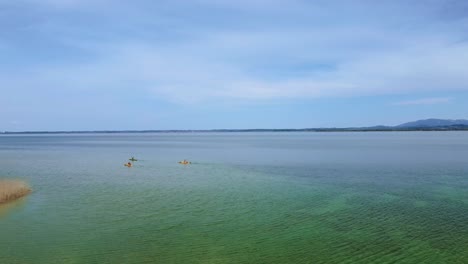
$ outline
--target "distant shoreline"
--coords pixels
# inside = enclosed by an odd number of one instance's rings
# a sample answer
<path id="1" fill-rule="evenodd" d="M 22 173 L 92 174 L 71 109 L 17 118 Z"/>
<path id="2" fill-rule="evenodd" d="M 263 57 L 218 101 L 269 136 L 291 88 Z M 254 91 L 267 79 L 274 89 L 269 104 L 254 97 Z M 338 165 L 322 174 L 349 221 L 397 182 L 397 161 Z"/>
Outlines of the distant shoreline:
<path id="1" fill-rule="evenodd" d="M 120 130 L 116 131 L 112 130 L 86 131 L 9 131 L 0 132 L 0 135 L 29 134 L 111 134 L 134 133 L 214 133 L 257 132 L 406 132 L 429 131 L 468 131 L 468 126 L 445 126 L 443 127 L 424 127 L 412 128 L 390 127 L 386 127 L 352 128 L 315 128 L 293 129 L 222 129 L 200 130 Z"/>

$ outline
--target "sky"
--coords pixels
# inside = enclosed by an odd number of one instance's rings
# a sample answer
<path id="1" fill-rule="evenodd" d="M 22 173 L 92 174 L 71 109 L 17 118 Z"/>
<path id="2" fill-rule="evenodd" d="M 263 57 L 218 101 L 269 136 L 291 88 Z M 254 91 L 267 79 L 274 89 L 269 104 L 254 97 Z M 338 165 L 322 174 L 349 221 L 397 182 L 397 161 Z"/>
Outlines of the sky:
<path id="1" fill-rule="evenodd" d="M 243 0 L 229 1 L 211 0 L 131 1 L 89 0 L 0 0 L 0 131 L 195 129 L 348 127 L 398 124 L 419 119 L 431 118 L 468 119 L 468 0 L 381 1 L 361 0 L 320 0 L 312 1 L 290 0 Z"/>

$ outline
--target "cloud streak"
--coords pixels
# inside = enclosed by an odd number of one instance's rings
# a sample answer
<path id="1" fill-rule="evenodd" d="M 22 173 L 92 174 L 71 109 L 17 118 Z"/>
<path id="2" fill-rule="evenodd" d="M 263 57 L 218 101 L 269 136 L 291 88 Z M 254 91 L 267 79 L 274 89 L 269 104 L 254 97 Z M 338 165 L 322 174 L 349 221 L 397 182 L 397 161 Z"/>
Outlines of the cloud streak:
<path id="1" fill-rule="evenodd" d="M 15 37 L 1 40 L 14 51 L 25 49 L 29 53 L 54 54 L 54 49 L 63 51 L 64 56 L 55 61 L 32 58 L 16 67 L 1 66 L 2 71 L 12 73 L 9 78 L 1 78 L 0 82 L 30 90 L 36 87 L 53 90 L 61 89 L 76 90 L 136 89 L 172 101 L 183 103 L 210 100 L 231 99 L 268 100 L 278 98 L 305 98 L 398 94 L 417 92 L 468 90 L 468 72 L 465 66 L 468 59 L 468 43 L 463 41 L 466 37 L 467 19 L 458 15 L 456 20 L 448 20 L 438 16 L 440 10 L 447 10 L 446 6 L 435 0 L 429 7 L 409 6 L 403 2 L 363 5 L 360 1 L 350 6 L 334 4 L 314 4 L 298 1 L 279 9 L 276 5 L 267 6 L 264 2 L 226 4 L 200 0 L 200 7 L 182 2 L 162 2 L 158 5 L 142 0 L 131 6 L 117 5 L 110 7 L 101 4 L 93 6 L 90 2 L 68 1 L 34 2 L 38 9 L 29 10 L 29 16 L 51 15 L 41 23 L 31 25 L 28 30 L 41 38 L 36 47 L 23 44 L 13 48 L 24 34 L 13 28 L 10 33 L 16 33 Z M 207 12 L 231 10 L 235 13 L 217 21 L 205 18 Z M 102 25 L 91 26 L 86 20 L 97 21 L 106 10 L 109 14 L 102 17 Z M 341 20 L 324 17 L 323 12 L 336 14 Z M 285 16 L 284 22 L 276 19 L 277 14 Z M 121 17 L 126 9 L 131 17 Z M 365 12 L 370 13 L 369 18 L 360 17 Z"/>
<path id="2" fill-rule="evenodd" d="M 263 105 L 272 104 L 270 117 L 276 117 L 287 107 L 274 103 L 289 101 L 287 119 L 296 116 L 298 126 L 315 126 L 299 120 L 309 120 L 309 106 L 322 105 L 313 111 L 316 119 L 324 113 L 340 112 L 334 117 L 346 119 L 344 125 L 364 124 L 363 117 L 372 115 L 365 106 L 371 104 L 362 98 L 384 97 L 377 104 L 388 107 L 392 111 L 414 109 L 410 107 L 389 107 L 388 103 L 402 98 L 422 98 L 394 103 L 401 106 L 443 104 L 448 107 L 456 104 L 451 96 L 468 91 L 468 18 L 463 11 L 464 1 L 433 0 L 422 3 L 403 1 L 274 1 L 219 1 L 207 0 L 185 1 L 159 1 L 139 0 L 130 2 L 75 0 L 34 0 L 0 1 L 0 87 L 8 96 L 0 96 L 0 119 L 18 121 L 17 126 L 49 129 L 48 124 L 70 123 L 70 129 L 76 129 L 73 122 L 87 123 L 92 130 L 98 127 L 128 129 L 124 124 L 134 124 L 134 128 L 148 129 L 148 123 L 172 119 L 183 124 L 220 113 L 224 116 L 211 120 L 227 120 L 230 111 L 238 111 L 242 118 L 233 114 L 231 119 L 245 120 L 247 115 L 256 115 L 241 108 L 247 104 L 259 114 L 261 121 L 266 120 Z M 358 101 L 363 108 L 338 105 L 331 107 L 331 101 L 337 102 L 343 98 Z M 239 110 L 219 109 L 226 105 L 240 105 Z M 207 110 L 191 118 L 185 116 L 198 109 Z M 381 122 L 376 113 L 371 124 Z M 404 122 L 408 115 L 404 112 L 404 118 L 393 121 Z M 345 114 L 356 110 L 354 118 Z M 281 124 L 280 120 L 274 119 L 271 124 Z M 257 120 L 251 119 L 250 124 L 260 124 Z M 179 117 L 172 114 L 185 110 Z M 298 111 L 289 110 L 298 104 Z M 326 126 L 332 125 L 327 116 Z M 176 124 L 165 128 L 182 127 Z M 307 99 L 307 107 L 300 104 Z"/>
<path id="3" fill-rule="evenodd" d="M 394 103 L 394 105 L 408 106 L 411 105 L 427 105 L 444 104 L 451 103 L 453 99 L 454 98 L 446 97 L 436 97 L 432 98 L 424 98 L 413 100 L 402 101 Z"/>
<path id="4" fill-rule="evenodd" d="M 172 101 L 199 101 L 222 98 L 266 100 L 277 98 L 288 98 L 350 96 L 393 94 L 403 94 L 413 92 L 429 92 L 467 90 L 468 76 L 465 65 L 468 60 L 468 46 L 459 44 L 448 47 L 442 45 L 436 48 L 425 48 L 388 53 L 380 53 L 354 60 L 344 61 L 335 65 L 331 70 L 318 68 L 314 65 L 301 69 L 299 73 L 286 69 L 283 75 L 283 65 L 265 65 L 252 68 L 248 63 L 230 62 L 226 59 L 217 60 L 211 55 L 205 53 L 212 45 L 207 44 L 204 49 L 184 51 L 184 46 L 179 50 L 167 50 L 142 43 L 125 43 L 112 46 L 107 46 L 108 50 L 100 52 L 98 58 L 89 62 L 82 62 L 65 65 L 47 65 L 41 68 L 24 69 L 3 79 L 9 82 L 11 86 L 33 87 L 38 86 L 48 89 L 91 90 L 139 89 Z M 257 68 L 272 67 L 265 73 L 256 73 Z M 279 73 L 270 75 L 269 71 Z M 25 81 L 24 75 L 29 76 Z"/>

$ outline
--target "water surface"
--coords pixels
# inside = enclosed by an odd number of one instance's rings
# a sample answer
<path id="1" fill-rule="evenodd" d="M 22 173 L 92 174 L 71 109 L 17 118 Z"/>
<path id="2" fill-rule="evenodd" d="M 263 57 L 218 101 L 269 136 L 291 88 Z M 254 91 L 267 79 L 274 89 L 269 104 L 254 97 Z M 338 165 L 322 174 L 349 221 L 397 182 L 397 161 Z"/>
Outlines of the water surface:
<path id="1" fill-rule="evenodd" d="M 468 132 L 296 133 L 193 133 L 58 135 L 0 135 L 0 176 L 25 179 L 33 186 L 34 192 L 27 198 L 0 208 L 0 263 L 468 263 Z M 132 169 L 122 165 L 131 155 L 141 159 Z M 176 162 L 183 159 L 194 161 L 193 165 L 183 166 Z"/>

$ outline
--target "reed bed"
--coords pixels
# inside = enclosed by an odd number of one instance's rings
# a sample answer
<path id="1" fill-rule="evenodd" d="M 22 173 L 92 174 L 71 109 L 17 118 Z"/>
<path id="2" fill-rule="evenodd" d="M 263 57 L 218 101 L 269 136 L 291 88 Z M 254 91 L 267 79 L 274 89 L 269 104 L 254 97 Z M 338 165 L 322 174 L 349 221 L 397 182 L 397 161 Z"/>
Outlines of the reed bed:
<path id="1" fill-rule="evenodd" d="M 8 202 L 22 197 L 30 193 L 31 189 L 26 182 L 19 180 L 0 180 L 0 204 Z"/>

